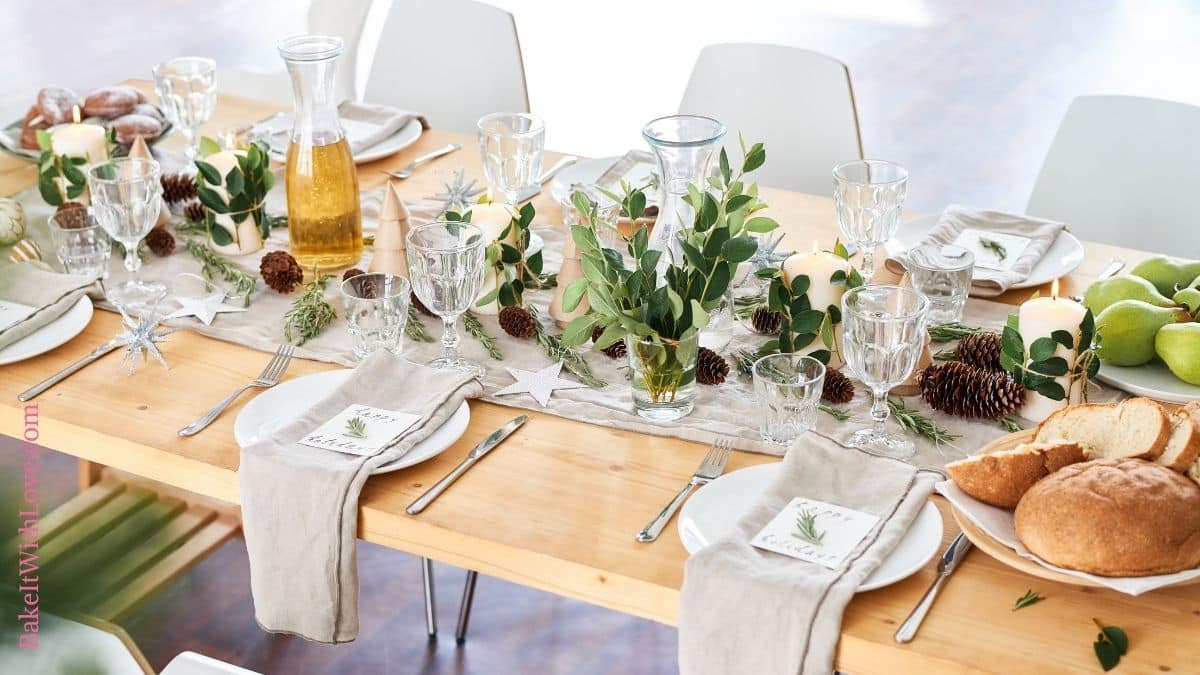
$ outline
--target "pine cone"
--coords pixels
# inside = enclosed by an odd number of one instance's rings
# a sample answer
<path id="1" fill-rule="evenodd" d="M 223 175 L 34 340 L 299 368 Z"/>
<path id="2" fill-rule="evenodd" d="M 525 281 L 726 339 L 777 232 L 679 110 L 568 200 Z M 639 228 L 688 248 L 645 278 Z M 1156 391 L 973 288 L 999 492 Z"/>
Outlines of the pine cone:
<path id="1" fill-rule="evenodd" d="M 935 409 L 949 414 L 971 418 L 994 418 L 1012 413 L 1023 403 L 1026 394 L 1023 385 L 1013 379 L 1004 371 L 983 369 L 961 362 L 953 361 L 929 366 L 918 375 L 918 383 L 923 399 Z"/>
<path id="2" fill-rule="evenodd" d="M 163 190 L 163 200 L 171 204 L 183 202 L 196 198 L 196 182 L 194 176 L 181 173 L 163 174 L 160 179 Z"/>
<path id="3" fill-rule="evenodd" d="M 356 276 L 358 276 L 365 273 L 361 269 L 355 268 L 351 268 L 346 270 L 343 274 L 342 280 L 344 281 Z"/>
<path id="4" fill-rule="evenodd" d="M 769 335 L 778 334 L 782 324 L 783 317 L 782 313 L 770 310 L 766 305 L 759 305 L 754 310 L 751 316 L 751 324 L 756 332 Z"/>
<path id="5" fill-rule="evenodd" d="M 627 347 L 624 339 L 620 339 L 601 351 L 610 358 L 615 359 L 619 359 L 624 358 L 627 354 Z M 602 334 L 604 329 L 600 326 L 596 326 L 593 331 L 592 337 L 592 341 L 596 342 Z"/>
<path id="6" fill-rule="evenodd" d="M 852 400 L 855 392 L 855 387 L 853 383 L 841 370 L 831 368 L 826 370 L 821 397 L 825 401 L 837 404 L 843 404 Z"/>
<path id="7" fill-rule="evenodd" d="M 149 232 L 145 238 L 145 242 L 152 252 L 158 256 L 163 257 L 169 255 L 175 251 L 176 243 L 174 236 L 163 226 L 156 226 Z"/>
<path id="8" fill-rule="evenodd" d="M 278 292 L 285 294 L 290 292 L 303 281 L 303 270 L 295 259 L 288 253 L 284 251 L 273 251 L 263 256 L 260 265 L 260 273 L 267 285 Z"/>
<path id="9" fill-rule="evenodd" d="M 410 303 L 412 307 L 416 308 L 419 312 L 428 316 L 435 316 L 433 312 L 427 308 L 414 292 L 410 294 Z"/>
<path id="10" fill-rule="evenodd" d="M 501 309 L 498 316 L 498 320 L 502 329 L 511 336 L 523 339 L 528 339 L 536 336 L 536 321 L 530 313 L 521 306 L 508 306 Z"/>
<path id="11" fill-rule="evenodd" d="M 956 347 L 957 359 L 966 364 L 990 370 L 1001 370 L 999 359 L 1001 351 L 1001 339 L 998 334 L 989 332 L 981 332 L 964 336 Z"/>
<path id="12" fill-rule="evenodd" d="M 724 382 L 730 370 L 729 364 L 716 352 L 705 347 L 700 347 L 697 354 L 696 367 L 696 379 L 699 383 L 709 385 L 718 385 Z"/>
<path id="13" fill-rule="evenodd" d="M 182 210 L 183 216 L 188 220 L 197 223 L 203 223 L 206 219 L 205 208 L 199 201 L 193 199 L 185 204 Z"/>
<path id="14" fill-rule="evenodd" d="M 68 201 L 59 205 L 56 210 L 57 221 L 60 226 L 67 229 L 81 229 L 89 226 L 89 221 L 87 208 L 78 202 Z"/>

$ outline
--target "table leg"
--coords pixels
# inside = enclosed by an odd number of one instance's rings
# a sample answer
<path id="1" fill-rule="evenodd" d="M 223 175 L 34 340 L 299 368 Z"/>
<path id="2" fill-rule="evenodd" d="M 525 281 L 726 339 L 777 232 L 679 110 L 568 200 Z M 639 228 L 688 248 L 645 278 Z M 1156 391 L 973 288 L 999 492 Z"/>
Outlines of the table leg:
<path id="1" fill-rule="evenodd" d="M 465 581 L 456 630 L 456 643 L 462 645 L 465 641 L 465 637 L 469 621 L 478 574 L 476 571 L 468 571 Z"/>
<path id="2" fill-rule="evenodd" d="M 77 459 L 78 471 L 78 488 L 81 492 L 100 481 L 103 465 L 82 459 Z"/>
<path id="3" fill-rule="evenodd" d="M 427 633 L 430 640 L 436 640 L 437 631 L 436 624 L 436 614 L 433 578 L 432 561 L 427 558 L 421 558 L 423 587 L 426 619 Z"/>

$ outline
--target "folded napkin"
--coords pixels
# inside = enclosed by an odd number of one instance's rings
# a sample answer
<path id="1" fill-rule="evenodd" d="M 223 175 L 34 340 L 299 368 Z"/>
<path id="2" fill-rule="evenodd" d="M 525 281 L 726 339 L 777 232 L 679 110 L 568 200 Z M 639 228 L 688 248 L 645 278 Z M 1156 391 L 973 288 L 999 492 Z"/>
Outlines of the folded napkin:
<path id="1" fill-rule="evenodd" d="M 252 594 L 259 624 L 267 631 L 295 634 L 315 642 L 336 643 L 354 640 L 358 632 L 358 581 L 356 559 L 358 501 L 364 483 L 373 470 L 400 457 L 442 425 L 465 400 L 482 394 L 482 386 L 468 375 L 456 375 L 408 362 L 382 349 L 361 362 L 347 382 L 295 420 L 242 450 L 238 476 L 244 531 L 250 565 Z M 394 444 L 370 456 L 358 456 L 300 445 L 298 441 L 353 403 L 412 413 L 421 416 Z"/>
<path id="2" fill-rule="evenodd" d="M 843 447 L 812 432 L 800 438 L 785 455 L 778 477 L 752 509 L 740 518 L 733 532 L 688 558 L 679 611 L 679 660 L 681 675 L 725 675 L 731 673 L 753 673 L 757 675 L 791 675 L 831 672 L 843 611 L 860 585 L 894 549 L 930 495 L 936 477 L 906 463 Z M 876 515 L 880 520 L 836 570 L 751 546 L 750 540 L 795 497 L 804 497 Z"/>
<path id="3" fill-rule="evenodd" d="M 414 112 L 405 111 L 383 105 L 350 101 L 346 101 L 339 105 L 338 111 L 342 126 L 351 149 L 352 154 L 357 154 L 368 149 L 392 136 L 414 119 L 419 121 L 423 129 L 428 129 L 429 125 L 425 117 Z"/>
<path id="4" fill-rule="evenodd" d="M 1026 216 L 971 208 L 958 205 L 949 205 L 942 213 L 934 227 L 928 232 L 922 243 L 954 244 L 971 250 L 975 257 L 971 295 L 979 297 L 991 297 L 999 295 L 1015 284 L 1024 281 L 1058 236 L 1067 227 L 1063 223 Z M 988 240 L 1004 248 L 1005 255 L 1000 256 L 995 247 L 985 246 L 983 240 Z"/>
<path id="5" fill-rule="evenodd" d="M 63 315 L 94 285 L 95 280 L 87 277 L 53 272 L 37 261 L 27 261 L 19 263 L 0 266 L 0 350 L 27 336 Z"/>

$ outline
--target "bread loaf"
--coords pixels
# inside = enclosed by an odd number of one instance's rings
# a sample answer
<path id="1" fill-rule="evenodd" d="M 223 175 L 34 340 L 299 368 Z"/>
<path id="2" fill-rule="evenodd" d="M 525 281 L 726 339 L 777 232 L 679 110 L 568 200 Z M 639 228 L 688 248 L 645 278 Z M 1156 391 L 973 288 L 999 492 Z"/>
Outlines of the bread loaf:
<path id="1" fill-rule="evenodd" d="M 1082 404 L 1070 406 L 1054 412 L 1039 425 L 1035 437 L 1036 442 L 1063 439 L 1077 442 L 1084 447 L 1089 459 L 1110 458 L 1135 458 L 1153 460 L 1163 454 L 1172 430 L 1169 417 L 1160 404 L 1147 398 L 1131 398 L 1116 404 Z"/>
<path id="2" fill-rule="evenodd" d="M 1163 465 L 1142 460 L 1109 458 L 1074 464 L 1045 477 L 1027 491 L 1015 510 L 1015 527 L 1019 540 L 1028 550 L 1052 565 L 1099 575 L 1117 577 L 1168 574 L 1200 566 L 1200 487 Z"/>
<path id="3" fill-rule="evenodd" d="M 1185 472 L 1200 456 L 1200 403 L 1193 402 L 1169 415 L 1171 430 L 1164 452 L 1155 460 L 1160 464 L 1179 472 Z"/>
<path id="4" fill-rule="evenodd" d="M 1015 508 L 1025 492 L 1041 479 L 1065 466 L 1085 460 L 1083 449 L 1079 444 L 1067 441 L 1023 443 L 1009 450 L 982 454 L 947 464 L 946 470 L 957 486 L 971 497 L 990 505 L 1007 509 Z"/>

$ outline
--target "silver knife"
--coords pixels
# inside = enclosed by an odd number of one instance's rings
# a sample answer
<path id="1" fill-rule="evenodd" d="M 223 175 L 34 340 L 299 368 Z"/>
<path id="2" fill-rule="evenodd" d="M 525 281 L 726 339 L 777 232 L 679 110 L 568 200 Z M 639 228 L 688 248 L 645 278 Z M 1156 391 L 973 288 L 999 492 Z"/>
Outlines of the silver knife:
<path id="1" fill-rule="evenodd" d="M 29 401 L 76 372 L 113 351 L 123 344 L 119 341 L 113 340 L 96 348 L 86 356 L 74 362 L 52 376 L 18 395 L 18 400 L 24 402 Z"/>
<path id="2" fill-rule="evenodd" d="M 960 532 L 952 541 L 938 562 L 938 574 L 924 595 L 920 600 L 912 612 L 899 628 L 894 637 L 895 641 L 899 643 L 907 643 L 912 640 L 941 589 L 942 585 L 957 568 L 959 564 L 973 546 L 970 540 L 966 538 L 965 534 Z"/>
<path id="3" fill-rule="evenodd" d="M 1113 256 L 1107 263 L 1097 277 L 1097 281 L 1104 280 L 1109 278 L 1115 275 L 1125 266 L 1126 262 L 1124 258 L 1120 256 Z M 1082 296 L 1075 296 L 1071 298 L 1077 302 L 1083 302 Z"/>
<path id="4" fill-rule="evenodd" d="M 538 184 L 530 188 L 520 195 L 518 199 L 518 204 L 532 199 L 538 195 L 546 184 L 554 178 L 558 173 L 577 162 L 577 157 L 573 156 L 566 156 L 561 158 L 549 169 L 544 172 L 538 179 Z"/>
<path id="5" fill-rule="evenodd" d="M 406 512 L 410 515 L 416 515 L 424 509 L 471 467 L 520 427 L 528 420 L 527 416 L 521 415 L 509 421 L 475 446 L 459 464 L 407 507 Z"/>

